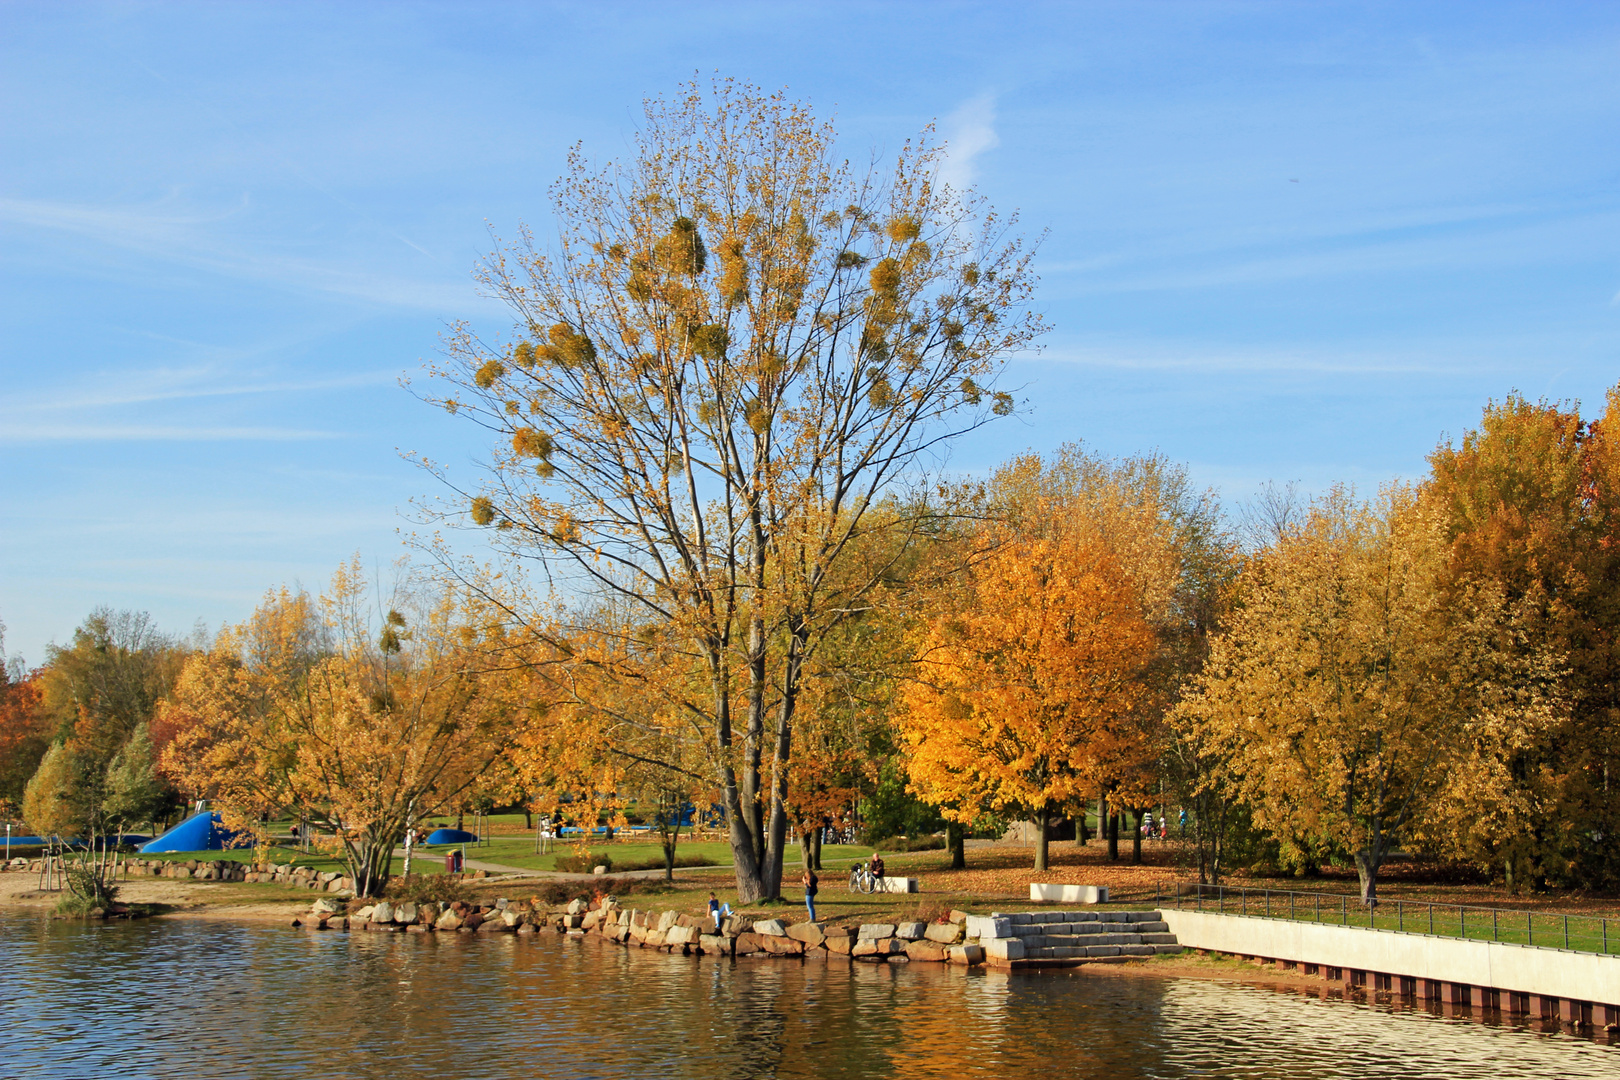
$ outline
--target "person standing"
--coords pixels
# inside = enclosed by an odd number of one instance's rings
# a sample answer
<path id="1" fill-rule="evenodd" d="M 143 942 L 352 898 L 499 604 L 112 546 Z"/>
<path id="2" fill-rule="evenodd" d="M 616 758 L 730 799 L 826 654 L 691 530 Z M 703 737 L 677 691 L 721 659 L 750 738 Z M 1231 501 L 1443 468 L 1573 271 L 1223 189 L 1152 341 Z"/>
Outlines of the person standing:
<path id="1" fill-rule="evenodd" d="M 815 905 L 815 898 L 818 890 L 819 880 L 816 874 L 807 866 L 801 879 L 805 892 L 805 901 L 809 916 L 809 921 L 813 923 L 817 920 Z"/>

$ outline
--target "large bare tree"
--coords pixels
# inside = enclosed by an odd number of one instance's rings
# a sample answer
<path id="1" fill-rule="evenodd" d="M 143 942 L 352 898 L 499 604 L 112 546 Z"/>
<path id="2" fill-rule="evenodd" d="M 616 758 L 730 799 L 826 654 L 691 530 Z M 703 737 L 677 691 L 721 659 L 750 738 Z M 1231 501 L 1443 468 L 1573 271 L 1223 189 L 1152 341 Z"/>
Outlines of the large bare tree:
<path id="1" fill-rule="evenodd" d="M 526 231 L 486 260 L 478 280 L 516 314 L 514 336 L 494 341 L 463 325 L 453 330 L 429 400 L 488 429 L 496 448 L 479 484 L 450 484 L 461 498 L 442 518 L 489 528 L 503 555 L 538 566 L 569 593 L 619 596 L 686 643 L 708 674 L 704 695 L 681 704 L 709 730 L 712 776 L 728 817 L 739 894 L 746 902 L 778 895 L 787 825 L 788 764 L 805 663 L 825 633 L 862 606 L 888 571 L 882 564 L 844 573 L 851 552 L 872 529 L 918 531 L 931 511 L 871 513 L 896 486 L 916 484 L 954 438 L 1013 408 L 1012 397 L 993 388 L 1002 365 L 1044 329 L 1031 303 L 1030 252 L 984 201 L 938 181 L 944 150 L 926 137 L 905 144 L 891 162 L 856 170 L 835 155 L 833 130 L 803 105 L 727 79 L 649 101 L 627 160 L 595 166 L 577 148 L 551 195 L 557 238 L 542 246 Z M 493 596 L 536 630 L 540 609 L 486 575 Z"/>

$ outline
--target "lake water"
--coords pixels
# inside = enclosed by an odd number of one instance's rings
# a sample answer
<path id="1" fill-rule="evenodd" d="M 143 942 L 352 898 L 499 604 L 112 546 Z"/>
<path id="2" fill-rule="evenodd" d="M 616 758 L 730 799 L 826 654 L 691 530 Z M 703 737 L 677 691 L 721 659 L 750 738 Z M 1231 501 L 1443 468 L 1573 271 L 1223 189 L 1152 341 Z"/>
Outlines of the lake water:
<path id="1" fill-rule="evenodd" d="M 1084 974 L 986 974 L 918 964 L 892 966 L 775 960 L 700 960 L 556 937 L 318 933 L 217 921 L 167 919 L 93 927 L 11 912 L 0 917 L 0 1000 L 7 1030 L 0 1044 L 0 1077 L 430 1077 L 436 1080 L 536 1077 L 733 1078 L 756 1077 L 1078 1077 L 1117 1080 L 1166 1077 L 1321 1078 L 1620 1077 L 1620 1049 L 1578 1038 L 1207 980 Z"/>

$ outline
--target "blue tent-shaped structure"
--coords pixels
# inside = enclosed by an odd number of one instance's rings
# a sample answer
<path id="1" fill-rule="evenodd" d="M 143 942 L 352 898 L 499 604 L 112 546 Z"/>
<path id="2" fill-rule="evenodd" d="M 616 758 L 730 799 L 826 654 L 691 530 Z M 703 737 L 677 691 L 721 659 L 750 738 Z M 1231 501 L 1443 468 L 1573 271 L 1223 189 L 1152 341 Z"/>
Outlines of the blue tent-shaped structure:
<path id="1" fill-rule="evenodd" d="M 182 852 L 221 850 L 231 845 L 239 834 L 224 828 L 218 815 L 205 810 L 182 822 L 155 839 L 141 846 L 138 850 L 143 853 Z"/>

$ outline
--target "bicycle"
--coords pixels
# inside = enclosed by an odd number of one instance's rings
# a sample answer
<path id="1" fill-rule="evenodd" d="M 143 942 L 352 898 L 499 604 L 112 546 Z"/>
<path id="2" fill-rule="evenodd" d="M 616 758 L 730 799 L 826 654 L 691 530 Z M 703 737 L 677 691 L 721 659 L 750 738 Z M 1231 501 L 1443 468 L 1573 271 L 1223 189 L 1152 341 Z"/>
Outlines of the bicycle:
<path id="1" fill-rule="evenodd" d="M 875 880 L 868 866 L 863 863 L 855 866 L 850 872 L 849 885 L 849 891 L 869 894 L 874 892 L 876 885 Z"/>

